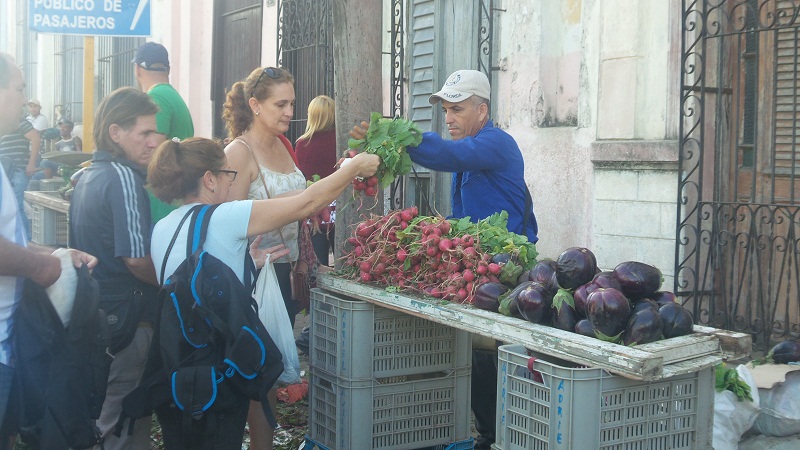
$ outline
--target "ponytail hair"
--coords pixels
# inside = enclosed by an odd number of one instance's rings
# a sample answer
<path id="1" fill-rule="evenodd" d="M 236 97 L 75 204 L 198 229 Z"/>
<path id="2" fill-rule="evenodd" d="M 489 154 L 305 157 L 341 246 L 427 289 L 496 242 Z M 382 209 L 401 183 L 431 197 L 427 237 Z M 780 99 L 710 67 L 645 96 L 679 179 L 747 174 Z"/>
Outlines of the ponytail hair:
<path id="1" fill-rule="evenodd" d="M 218 142 L 204 138 L 191 138 L 181 141 L 176 139 L 164 141 L 156 150 L 148 167 L 148 182 L 156 197 L 167 203 L 171 203 L 175 200 L 183 200 L 191 195 L 195 195 L 199 192 L 199 188 L 202 178 L 207 171 L 215 172 L 222 168 L 225 161 L 225 156 L 222 145 Z"/>

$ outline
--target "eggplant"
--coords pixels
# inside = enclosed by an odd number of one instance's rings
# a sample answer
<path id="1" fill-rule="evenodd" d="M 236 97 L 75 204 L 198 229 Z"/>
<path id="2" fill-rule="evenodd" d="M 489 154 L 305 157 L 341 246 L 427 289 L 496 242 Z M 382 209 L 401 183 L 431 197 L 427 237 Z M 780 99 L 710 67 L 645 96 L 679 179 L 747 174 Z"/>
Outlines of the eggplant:
<path id="1" fill-rule="evenodd" d="M 495 263 L 501 265 L 508 263 L 511 259 L 512 254 L 504 252 L 502 253 L 498 253 L 492 256 L 491 261 L 493 263 Z"/>
<path id="2" fill-rule="evenodd" d="M 772 348 L 769 352 L 768 357 L 770 354 L 773 361 L 778 364 L 783 364 L 800 361 L 800 342 L 796 341 L 783 341 Z"/>
<path id="3" fill-rule="evenodd" d="M 522 317 L 517 306 L 517 298 L 520 292 L 521 292 L 534 283 L 531 281 L 524 281 L 511 290 L 500 295 L 500 304 L 498 312 L 504 315 L 518 318 Z"/>
<path id="4" fill-rule="evenodd" d="M 647 297 L 656 302 L 660 306 L 667 303 L 677 302 L 677 299 L 674 293 L 669 291 L 658 291 L 653 294 Z"/>
<path id="5" fill-rule="evenodd" d="M 550 317 L 551 299 L 549 298 L 543 285 L 537 283 L 533 283 L 520 292 L 517 297 L 517 307 L 522 317 L 529 322 L 540 324 L 548 324 Z"/>
<path id="6" fill-rule="evenodd" d="M 662 339 L 662 333 L 663 327 L 659 312 L 655 309 L 651 308 L 645 308 L 632 315 L 624 332 L 622 338 L 622 343 L 627 346 L 640 345 L 656 341 Z"/>
<path id="7" fill-rule="evenodd" d="M 594 327 L 595 332 L 595 336 L 599 339 L 610 342 L 618 342 L 626 327 L 631 314 L 631 308 L 628 299 L 618 290 L 611 288 L 599 288 L 588 295 L 587 303 L 587 317 Z"/>
<path id="8" fill-rule="evenodd" d="M 555 295 L 559 288 L 556 278 L 556 273 L 557 265 L 555 261 L 550 259 L 545 259 L 538 262 L 528 272 L 528 280 L 540 283 L 546 287 L 551 297 Z"/>
<path id="9" fill-rule="evenodd" d="M 553 299 L 552 306 L 552 326 L 559 329 L 567 331 L 573 331 L 579 319 L 574 306 L 574 301 L 571 294 L 566 289 L 560 289 Z"/>
<path id="10" fill-rule="evenodd" d="M 657 268 L 647 264 L 635 261 L 628 261 L 618 264 L 613 271 L 613 275 L 620 284 L 622 293 L 627 297 L 634 300 L 652 295 L 659 289 L 663 281 L 662 272 Z"/>
<path id="11" fill-rule="evenodd" d="M 632 313 L 634 314 L 644 309 L 653 309 L 658 312 L 660 305 L 651 299 L 645 298 L 646 299 L 641 299 L 633 303 L 632 309 Z"/>
<path id="12" fill-rule="evenodd" d="M 557 265 L 556 273 L 558 285 L 562 288 L 572 290 L 591 281 L 597 271 L 597 267 L 595 255 L 589 249 L 578 247 L 570 247 L 562 252 L 556 261 Z"/>
<path id="13" fill-rule="evenodd" d="M 693 327 L 693 318 L 691 313 L 677 302 L 663 304 L 659 309 L 659 313 L 661 318 L 663 329 L 663 334 L 665 339 L 686 335 L 692 333 Z"/>
<path id="14" fill-rule="evenodd" d="M 592 282 L 580 286 L 574 291 L 573 296 L 575 309 L 577 314 L 581 317 L 586 317 L 586 306 L 589 294 L 600 287 Z"/>
<path id="15" fill-rule="evenodd" d="M 591 282 L 599 287 L 606 288 L 613 288 L 621 291 L 621 286 L 619 282 L 613 275 L 613 271 L 604 271 L 596 274 L 593 278 Z"/>
<path id="16" fill-rule="evenodd" d="M 500 304 L 500 296 L 509 289 L 501 283 L 495 282 L 488 282 L 482 284 L 477 287 L 473 300 L 473 305 L 480 309 L 497 312 Z"/>
<path id="17" fill-rule="evenodd" d="M 578 334 L 594 338 L 595 334 L 594 329 L 591 323 L 588 319 L 582 319 L 577 322 L 573 331 Z"/>

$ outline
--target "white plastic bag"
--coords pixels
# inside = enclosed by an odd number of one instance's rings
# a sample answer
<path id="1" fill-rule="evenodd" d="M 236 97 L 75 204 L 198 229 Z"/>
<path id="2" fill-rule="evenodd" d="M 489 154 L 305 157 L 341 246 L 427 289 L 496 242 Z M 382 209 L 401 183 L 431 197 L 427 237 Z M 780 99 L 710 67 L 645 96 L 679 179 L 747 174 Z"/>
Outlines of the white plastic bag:
<path id="1" fill-rule="evenodd" d="M 788 436 L 800 433 L 800 371 L 794 371 L 786 374 L 785 382 L 777 384 L 770 389 L 759 389 L 761 411 L 753 427 L 758 432 L 767 436 Z"/>
<path id="2" fill-rule="evenodd" d="M 279 378 L 280 382 L 287 384 L 299 383 L 301 381 L 299 359 L 290 320 L 284 304 L 281 292 L 274 269 L 270 261 L 270 255 L 268 254 L 264 265 L 257 280 L 254 297 L 258 305 L 258 313 L 260 318 L 282 355 L 284 370 Z"/>
<path id="3" fill-rule="evenodd" d="M 734 393 L 728 390 L 720 392 L 715 392 L 714 407 L 713 440 L 713 449 L 718 450 L 737 450 L 742 435 L 752 427 L 759 415 L 759 392 L 752 374 L 744 365 L 739 365 L 736 369 L 740 379 L 749 385 L 753 401 L 744 400 L 739 401 Z"/>

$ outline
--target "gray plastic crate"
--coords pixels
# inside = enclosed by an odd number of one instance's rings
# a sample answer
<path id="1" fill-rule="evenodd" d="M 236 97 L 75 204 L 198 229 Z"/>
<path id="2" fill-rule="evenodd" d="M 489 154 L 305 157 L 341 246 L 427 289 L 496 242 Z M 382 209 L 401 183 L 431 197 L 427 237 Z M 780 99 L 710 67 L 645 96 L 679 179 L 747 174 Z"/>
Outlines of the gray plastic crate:
<path id="1" fill-rule="evenodd" d="M 499 348 L 497 424 L 495 447 L 501 450 L 602 449 L 679 449 L 694 450 L 711 448 L 715 375 L 713 367 L 688 374 L 650 382 L 633 380 L 611 374 L 601 369 L 581 367 L 526 349 L 519 345 L 504 345 Z"/>
<path id="2" fill-rule="evenodd" d="M 35 203 L 31 203 L 31 241 L 41 245 L 54 246 L 68 246 L 68 218 L 67 214 L 47 208 Z"/>
<path id="3" fill-rule="evenodd" d="M 310 366 L 334 376 L 352 380 L 382 378 L 419 374 L 470 367 L 471 363 L 471 340 L 468 332 L 393 310 L 376 306 L 364 301 L 342 298 L 320 289 L 312 289 L 311 294 L 310 342 Z"/>
<path id="4" fill-rule="evenodd" d="M 417 376 L 399 377 L 405 380 L 383 384 L 376 380 L 354 381 L 331 376 L 311 368 L 309 384 L 309 420 L 308 437 L 314 444 L 327 449 L 413 449 L 435 446 L 446 446 L 452 443 L 468 441 L 470 437 L 470 368 L 427 375 L 424 379 Z"/>

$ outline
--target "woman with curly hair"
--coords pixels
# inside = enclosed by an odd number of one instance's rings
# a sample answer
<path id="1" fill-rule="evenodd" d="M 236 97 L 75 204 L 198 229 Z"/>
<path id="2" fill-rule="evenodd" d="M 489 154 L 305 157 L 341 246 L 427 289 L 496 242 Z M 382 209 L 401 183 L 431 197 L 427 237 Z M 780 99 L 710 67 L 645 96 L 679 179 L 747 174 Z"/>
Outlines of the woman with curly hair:
<path id="1" fill-rule="evenodd" d="M 294 77 L 284 68 L 267 67 L 256 69 L 245 79 L 234 84 L 228 93 L 223 111 L 230 142 L 225 149 L 227 160 L 231 168 L 239 174 L 231 186 L 227 200 L 271 199 L 306 188 L 306 179 L 296 165 L 293 147 L 283 134 L 288 131 L 295 102 Z M 290 251 L 284 262 L 277 262 L 273 264 L 283 298 L 292 326 L 299 307 L 292 298 L 290 277 L 291 263 L 297 260 L 299 255 L 298 244 L 299 227 L 296 221 L 263 235 L 261 247 L 271 247 L 282 244 Z M 248 417 L 252 449 L 271 449 L 273 430 L 269 426 L 260 406 L 254 401 Z"/>

